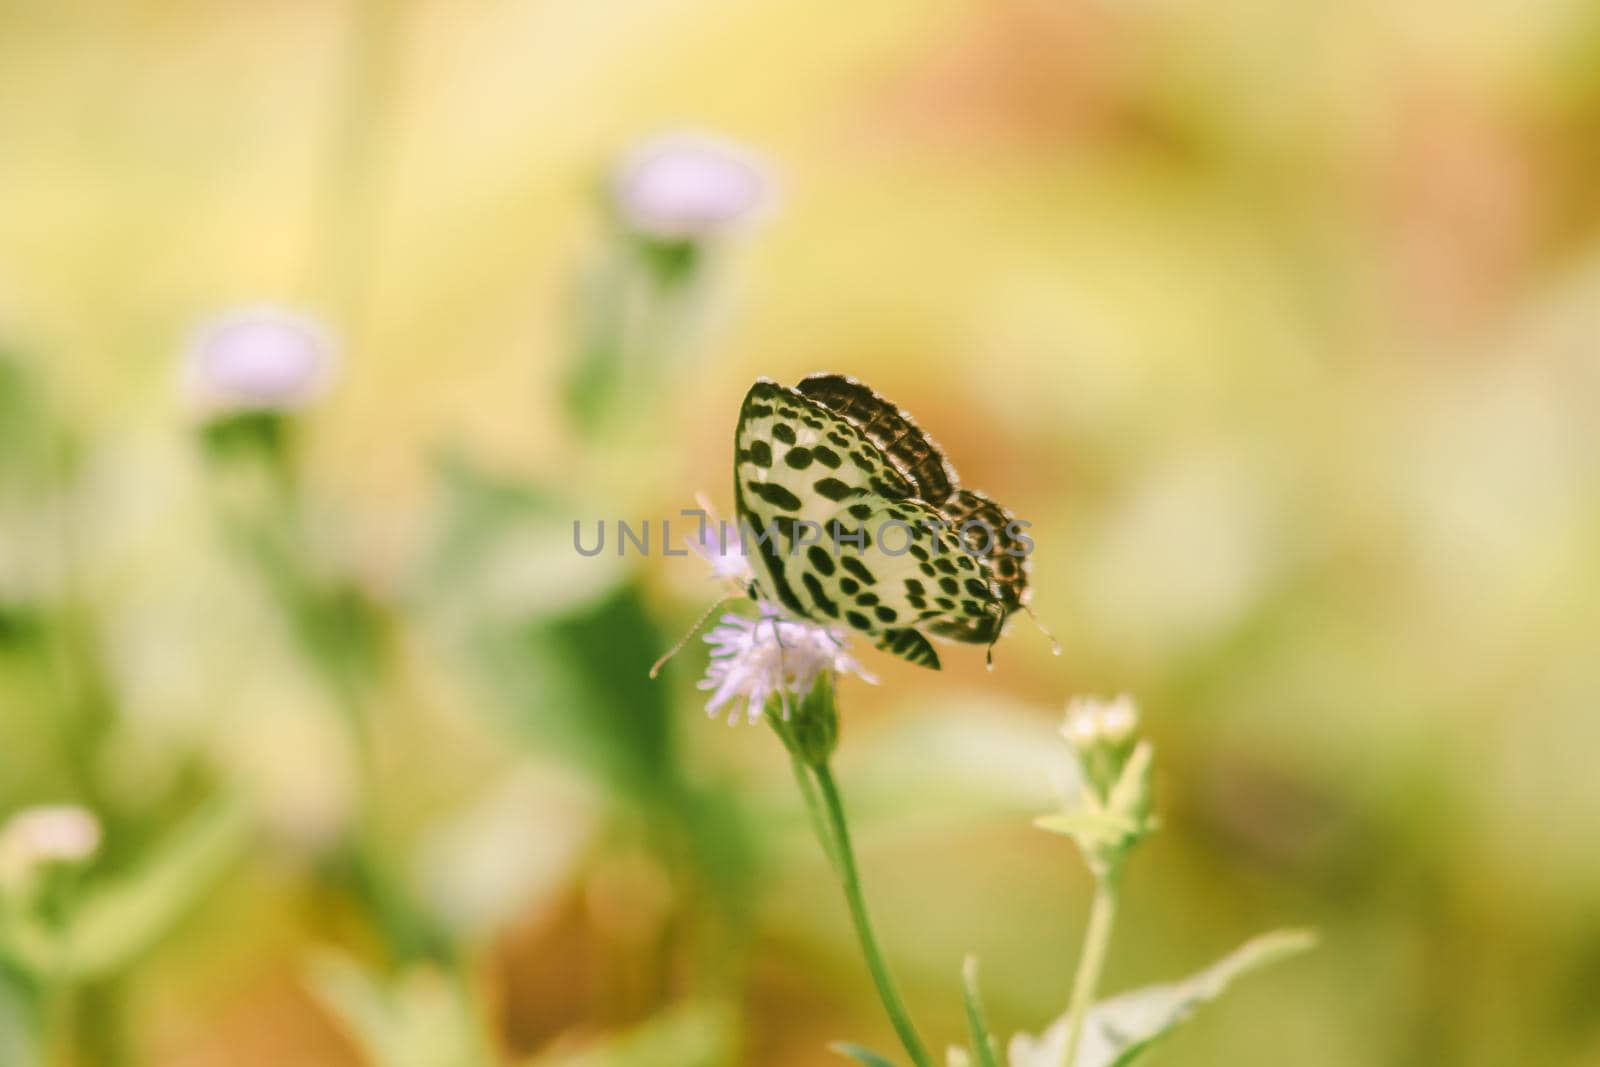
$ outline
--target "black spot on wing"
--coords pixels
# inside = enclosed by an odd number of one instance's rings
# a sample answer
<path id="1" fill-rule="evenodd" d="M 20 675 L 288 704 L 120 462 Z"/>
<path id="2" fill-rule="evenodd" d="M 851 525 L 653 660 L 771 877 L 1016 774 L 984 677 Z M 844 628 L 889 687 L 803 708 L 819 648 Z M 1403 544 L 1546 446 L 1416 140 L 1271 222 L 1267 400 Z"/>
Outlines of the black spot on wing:
<path id="1" fill-rule="evenodd" d="M 812 572 L 807 572 L 802 575 L 802 581 L 816 607 L 832 618 L 839 618 L 839 608 L 836 602 L 829 598 L 826 594 L 819 579 Z"/>
<path id="2" fill-rule="evenodd" d="M 799 615 L 806 616 L 807 611 L 786 579 L 783 563 L 778 554 L 778 549 L 773 538 L 759 535 L 750 539 L 755 543 L 756 555 L 778 601 L 785 607 Z M 743 491 L 736 480 L 735 488 L 736 506 L 742 523 L 751 514 L 743 498 Z"/>
<path id="3" fill-rule="evenodd" d="M 817 481 L 813 486 L 816 492 L 829 500 L 837 502 L 853 496 L 861 495 L 862 489 L 851 486 L 837 478 L 827 477 Z"/>
<path id="4" fill-rule="evenodd" d="M 894 474 L 886 472 L 881 474 L 869 477 L 868 482 L 871 489 L 879 495 L 889 499 L 903 499 L 912 496 L 912 488 L 905 480 Z"/>
<path id="5" fill-rule="evenodd" d="M 831 576 L 836 569 L 834 560 L 827 551 L 820 546 L 814 545 L 807 549 L 807 558 L 813 568 L 824 576 Z"/>
<path id="6" fill-rule="evenodd" d="M 773 482 L 750 481 L 746 484 L 749 491 L 762 500 L 785 511 L 800 511 L 801 501 L 796 495 L 780 484 Z"/>
<path id="7" fill-rule="evenodd" d="M 864 585 L 876 585 L 876 578 L 870 569 L 855 556 L 844 556 L 839 561 L 842 567 L 861 581 Z"/>
<path id="8" fill-rule="evenodd" d="M 936 670 L 940 668 L 939 657 L 929 641 L 917 630 L 911 628 L 890 629 L 883 633 L 876 647 L 899 656 L 914 664 Z"/>

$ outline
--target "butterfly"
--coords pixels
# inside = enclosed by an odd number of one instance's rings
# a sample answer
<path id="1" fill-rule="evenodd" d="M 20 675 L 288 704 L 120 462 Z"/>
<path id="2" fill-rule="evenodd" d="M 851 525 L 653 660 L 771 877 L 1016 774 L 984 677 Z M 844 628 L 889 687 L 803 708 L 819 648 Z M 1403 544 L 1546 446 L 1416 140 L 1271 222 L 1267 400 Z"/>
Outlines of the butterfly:
<path id="1" fill-rule="evenodd" d="M 742 403 L 735 436 L 735 491 L 737 515 L 754 574 L 750 594 L 818 624 L 846 629 L 871 640 L 875 646 L 921 666 L 939 670 L 940 659 L 928 635 L 993 647 L 1012 612 L 1027 608 L 1030 540 L 1011 512 L 981 493 L 961 487 L 956 472 L 932 439 L 903 411 L 854 377 L 818 372 L 789 388 L 766 378 L 755 381 Z"/>

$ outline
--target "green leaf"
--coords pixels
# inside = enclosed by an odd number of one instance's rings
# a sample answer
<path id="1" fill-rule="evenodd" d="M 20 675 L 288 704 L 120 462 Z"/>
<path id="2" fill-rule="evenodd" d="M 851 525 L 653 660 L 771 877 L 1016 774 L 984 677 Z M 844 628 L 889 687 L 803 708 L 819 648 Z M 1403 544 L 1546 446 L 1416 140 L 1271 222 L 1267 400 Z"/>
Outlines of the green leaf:
<path id="1" fill-rule="evenodd" d="M 995 1043 L 983 1015 L 977 979 L 977 958 L 969 954 L 965 959 L 963 967 L 963 993 L 968 1023 L 979 1067 L 998 1067 Z"/>
<path id="2" fill-rule="evenodd" d="M 484 622 L 510 626 L 534 619 L 556 617 L 585 608 L 606 595 L 635 571 L 634 562 L 615 552 L 616 528 L 608 521 L 604 551 L 581 557 L 574 539 L 590 552 L 599 535 L 597 505 L 583 503 L 566 488 L 547 486 L 486 468 L 460 454 L 447 452 L 437 460 L 438 520 L 414 589 L 435 621 L 458 631 Z M 574 517 L 586 516 L 575 536 Z"/>
<path id="3" fill-rule="evenodd" d="M 243 801 L 224 795 L 194 814 L 132 872 L 93 889 L 69 918 L 59 937 L 43 937 L 30 946 L 32 961 L 60 979 L 76 982 L 106 977 L 126 967 L 189 914 L 225 872 L 247 849 L 254 824 Z"/>
<path id="4" fill-rule="evenodd" d="M 1107 811 L 1085 809 L 1056 813 L 1035 818 L 1032 823 L 1037 828 L 1079 839 L 1088 838 L 1095 839 L 1121 836 L 1133 833 L 1136 827 L 1131 820 Z"/>
<path id="5" fill-rule="evenodd" d="M 1311 931 L 1291 930 L 1259 935 L 1206 969 L 1180 981 L 1131 991 L 1095 1004 L 1088 1014 L 1074 1067 L 1125 1067 L 1155 1041 L 1192 1016 L 1200 1006 L 1219 998 L 1236 978 L 1312 948 L 1317 940 Z M 1010 1067 L 1061 1067 L 1067 1036 L 1067 1021 L 1063 1015 L 1039 1038 L 1021 1034 L 1014 1037 L 1008 1050 Z"/>
<path id="6" fill-rule="evenodd" d="M 523 1067 L 725 1067 L 736 1060 L 737 1032 L 734 1015 L 724 1007 L 711 1003 L 693 1002 L 668 1009 L 632 1028 L 580 1051 L 545 1055 L 527 1063 Z"/>
<path id="7" fill-rule="evenodd" d="M 866 1067 L 894 1067 L 892 1062 L 880 1055 L 855 1044 L 842 1042 L 837 1042 L 829 1045 L 829 1050 L 855 1060 Z"/>
<path id="8" fill-rule="evenodd" d="M 458 458 L 443 465 L 446 517 L 419 590 L 438 635 L 473 660 L 506 723 L 525 741 L 576 764 L 614 790 L 656 801 L 667 788 L 679 785 L 670 688 L 649 679 L 650 668 L 667 643 L 658 628 L 633 564 L 611 551 L 583 559 L 574 547 L 573 515 L 581 510 L 555 493 L 480 470 Z"/>
<path id="9" fill-rule="evenodd" d="M 418 966 L 388 981 L 372 976 L 351 958 L 327 952 L 312 962 L 308 980 L 313 992 L 359 1046 L 373 1067 L 493 1067 L 497 1063 L 481 1016 L 462 976 L 434 966 Z"/>

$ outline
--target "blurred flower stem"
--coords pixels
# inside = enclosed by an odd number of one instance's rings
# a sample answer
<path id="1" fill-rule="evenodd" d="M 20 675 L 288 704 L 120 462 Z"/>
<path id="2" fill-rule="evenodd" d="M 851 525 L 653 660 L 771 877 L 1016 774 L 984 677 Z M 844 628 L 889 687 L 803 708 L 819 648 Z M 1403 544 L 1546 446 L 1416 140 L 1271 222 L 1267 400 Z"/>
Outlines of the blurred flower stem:
<path id="1" fill-rule="evenodd" d="M 106 738 L 111 734 L 118 714 L 101 653 L 96 621 L 85 593 L 78 499 L 81 447 L 76 435 L 59 418 L 31 362 L 0 347 L 0 647 L 16 647 L 37 665 L 47 686 L 44 697 L 55 711 L 47 719 L 54 731 L 57 754 L 77 796 L 97 811 L 106 808 L 101 776 Z"/>
<path id="2" fill-rule="evenodd" d="M 1123 871 L 1129 854 L 1154 828 L 1150 782 L 1153 751 L 1149 742 L 1136 738 L 1137 712 L 1132 700 L 1124 696 L 1111 701 L 1080 699 L 1070 703 L 1061 731 L 1073 751 L 1078 771 L 1077 789 L 1063 812 L 1036 820 L 1036 826 L 1072 837 L 1096 883 L 1089 916 L 1069 1003 L 1060 1067 L 1076 1067 L 1086 1021 L 1093 1006 L 1112 935 Z"/>
<path id="3" fill-rule="evenodd" d="M 1083 946 L 1074 980 L 1069 1008 L 1068 1036 L 1062 1062 L 1063 1067 L 1071 1067 L 1076 1063 L 1078 1048 L 1081 1041 L 1085 1018 L 1094 1001 L 1110 942 L 1117 906 L 1121 869 L 1120 860 L 1108 870 L 1096 873 L 1096 884 Z"/>
<path id="4" fill-rule="evenodd" d="M 286 619 L 298 650 L 328 694 L 351 738 L 357 791 L 355 822 L 345 843 L 351 891 L 367 913 L 395 964 L 450 956 L 446 940 L 403 884 L 385 840 L 379 815 L 379 787 L 372 733 L 371 691 L 380 674 L 379 621 L 374 605 L 345 577 L 322 574 L 304 537 L 304 504 L 296 475 L 293 448 L 298 422 L 291 411 L 226 412 L 203 425 L 201 431 L 223 527 L 241 560 L 256 572 L 270 597 Z"/>
<path id="5" fill-rule="evenodd" d="M 792 707 L 782 695 L 772 696 L 765 705 L 765 717 L 791 754 L 797 782 L 823 850 L 832 863 L 841 885 L 857 937 L 881 1002 L 905 1050 L 916 1067 L 933 1067 L 933 1060 L 906 1009 L 877 938 L 864 895 L 842 800 L 831 770 L 831 756 L 837 741 L 838 715 L 830 672 L 823 672 L 800 702 Z"/>
<path id="6" fill-rule="evenodd" d="M 774 195 L 766 164 L 736 144 L 710 136 L 679 133 L 659 136 L 635 145 L 612 171 L 606 192 L 605 232 L 594 261 L 580 280 L 576 348 L 562 387 L 567 417 L 581 438 L 615 437 L 638 425 L 641 412 L 660 407 L 661 398 L 698 354 L 718 280 L 718 264 L 729 244 L 765 213 Z"/>

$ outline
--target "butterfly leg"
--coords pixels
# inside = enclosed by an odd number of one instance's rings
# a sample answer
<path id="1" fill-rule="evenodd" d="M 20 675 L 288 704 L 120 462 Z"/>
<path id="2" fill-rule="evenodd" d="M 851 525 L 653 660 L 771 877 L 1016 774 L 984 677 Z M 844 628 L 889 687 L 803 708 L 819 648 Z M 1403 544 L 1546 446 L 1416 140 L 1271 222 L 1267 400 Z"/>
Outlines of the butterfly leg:
<path id="1" fill-rule="evenodd" d="M 992 604 L 996 618 L 991 637 L 986 647 L 986 671 L 994 671 L 993 649 L 1003 632 L 1005 612 L 998 600 Z"/>
<path id="2" fill-rule="evenodd" d="M 779 668 L 780 684 L 778 688 L 783 721 L 787 722 L 790 718 L 790 709 L 787 683 L 788 673 L 784 654 L 786 647 L 782 639 L 782 634 L 779 616 L 775 613 L 765 616 L 771 623 L 774 640 L 779 650 Z"/>

